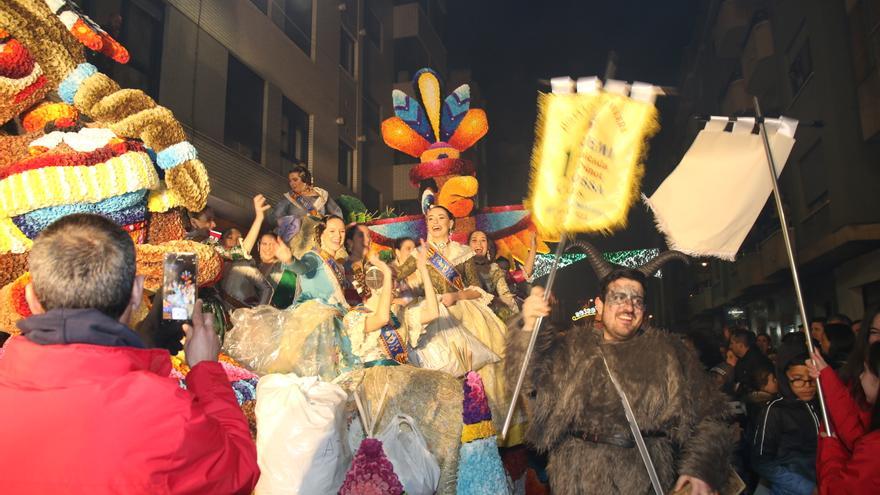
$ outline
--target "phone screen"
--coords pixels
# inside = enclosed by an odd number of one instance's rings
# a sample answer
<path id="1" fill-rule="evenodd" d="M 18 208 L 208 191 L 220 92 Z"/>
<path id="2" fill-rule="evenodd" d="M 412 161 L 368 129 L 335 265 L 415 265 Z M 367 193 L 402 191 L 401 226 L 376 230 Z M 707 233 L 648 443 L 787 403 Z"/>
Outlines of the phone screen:
<path id="1" fill-rule="evenodd" d="M 197 295 L 197 259 L 195 253 L 165 253 L 163 273 L 164 277 L 163 290 L 163 319 L 180 321 L 191 320 Z"/>

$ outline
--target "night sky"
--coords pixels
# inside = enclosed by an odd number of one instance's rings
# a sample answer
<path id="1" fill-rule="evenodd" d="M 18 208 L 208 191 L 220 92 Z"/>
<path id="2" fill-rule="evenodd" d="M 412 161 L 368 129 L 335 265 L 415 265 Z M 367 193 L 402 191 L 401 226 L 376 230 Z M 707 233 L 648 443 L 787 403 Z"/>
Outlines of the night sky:
<path id="1" fill-rule="evenodd" d="M 585 0 L 534 1 L 522 0 L 449 0 L 445 38 L 450 68 L 470 68 L 484 100 L 490 123 L 486 144 L 488 148 L 489 180 L 481 181 L 480 188 L 487 188 L 490 205 L 520 203 L 527 192 L 529 161 L 533 142 L 537 90 L 550 90 L 539 85 L 538 80 L 567 75 L 573 77 L 603 75 L 610 50 L 615 50 L 618 58 L 616 79 L 643 81 L 665 86 L 678 86 L 687 48 L 702 27 L 696 25 L 700 0 L 677 0 L 662 2 L 651 0 L 619 0 L 614 2 Z M 608 239 L 592 239 L 602 250 L 618 250 L 665 246 L 653 225 L 652 218 L 642 205 L 636 204 L 630 212 L 630 227 Z M 663 144 L 668 131 L 663 128 L 677 102 L 675 96 L 658 100 L 661 117 L 661 132 L 652 139 L 643 191 L 651 194 L 672 167 L 667 162 L 674 160 Z M 589 268 L 568 269 L 559 281 L 563 287 L 575 282 Z"/>

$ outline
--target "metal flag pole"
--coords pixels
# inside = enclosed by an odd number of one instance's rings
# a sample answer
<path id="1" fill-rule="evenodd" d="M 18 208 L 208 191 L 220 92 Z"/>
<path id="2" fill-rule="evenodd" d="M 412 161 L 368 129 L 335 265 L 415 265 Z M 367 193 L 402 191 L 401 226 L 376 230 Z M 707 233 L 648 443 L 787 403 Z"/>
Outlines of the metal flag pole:
<path id="1" fill-rule="evenodd" d="M 513 393 L 501 434 L 501 438 L 505 439 L 511 425 L 515 410 L 528 367 L 531 356 L 533 352 L 539 331 L 544 318 L 542 316 L 537 318 L 534 326 Z M 563 234 L 557 246 L 554 259 L 548 277 L 543 299 L 545 303 L 549 301 L 552 287 L 554 283 L 558 269 L 559 260 L 564 252 L 568 239 L 568 234 Z"/>
<path id="2" fill-rule="evenodd" d="M 777 179 L 777 171 L 766 131 L 766 125 L 760 107 L 758 97 L 753 97 L 755 112 L 763 142 L 768 164 L 776 207 L 779 218 L 793 282 L 807 347 L 811 356 L 814 350 L 809 330 L 809 321 L 807 316 L 796 263 L 791 241 L 788 230 L 788 225 L 783 207 Z M 832 430 L 828 415 L 823 392 L 818 376 L 816 381 L 821 411 L 827 434 L 832 436 Z"/>

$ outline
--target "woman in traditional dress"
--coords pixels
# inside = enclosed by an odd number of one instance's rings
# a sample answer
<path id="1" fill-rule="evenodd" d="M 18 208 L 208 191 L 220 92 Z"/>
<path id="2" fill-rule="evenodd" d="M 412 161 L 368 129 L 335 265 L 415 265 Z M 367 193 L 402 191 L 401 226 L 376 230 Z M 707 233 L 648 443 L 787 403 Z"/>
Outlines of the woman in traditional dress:
<path id="1" fill-rule="evenodd" d="M 343 291 L 349 305 L 355 306 L 364 302 L 370 298 L 371 292 L 365 281 L 365 276 L 367 269 L 371 265 L 371 261 L 367 259 L 370 253 L 371 241 L 368 228 L 362 225 L 352 224 L 347 227 L 345 233 L 345 246 L 348 256 L 343 264 L 346 281 Z"/>
<path id="2" fill-rule="evenodd" d="M 311 216 L 321 218 L 328 214 L 342 218 L 342 211 L 335 201 L 331 198 L 327 190 L 313 185 L 312 173 L 304 166 L 300 165 L 295 167 L 288 175 L 288 180 L 290 189 L 275 207 L 274 216 L 278 226 L 277 232 L 285 241 L 289 241 L 292 233 L 300 229 L 300 224 L 304 216 Z"/>
<path id="3" fill-rule="evenodd" d="M 370 298 L 347 313 L 343 320 L 344 332 L 351 342 L 352 350 L 362 364 L 361 368 L 341 378 L 336 382 L 353 392 L 362 385 L 369 404 L 378 409 L 387 383 L 388 391 L 384 408 L 375 429 L 380 432 L 400 413 L 413 418 L 441 469 L 437 494 L 455 493 L 459 446 L 461 434 L 462 388 L 459 380 L 447 373 L 412 366 L 408 355 L 406 330 L 392 311 L 393 278 L 390 267 L 376 258 L 371 258 L 365 281 L 370 290 Z M 426 297 L 424 306 L 419 315 L 421 325 L 430 324 L 439 317 L 439 302 L 430 283 L 425 288 Z M 417 271 L 426 279 L 430 276 L 427 267 L 427 249 L 423 246 L 416 254 Z M 374 416 L 380 411 L 371 411 Z"/>
<path id="4" fill-rule="evenodd" d="M 293 372 L 301 376 L 320 376 L 325 379 L 332 380 L 358 363 L 357 358 L 352 355 L 348 338 L 342 335 L 342 317 L 349 309 L 342 291 L 345 280 L 342 267 L 332 256 L 341 248 L 345 227 L 342 219 L 336 216 L 328 216 L 316 227 L 317 248 L 307 252 L 299 259 L 294 259 L 287 245 L 278 242 L 275 257 L 297 274 L 300 290 L 291 308 L 281 310 L 268 306 L 237 310 L 233 315 L 234 328 L 228 335 L 224 346 L 232 357 L 257 373 L 284 373 Z"/>
<path id="5" fill-rule="evenodd" d="M 428 209 L 425 216 L 428 235 L 428 281 L 422 280 L 423 285 L 430 283 L 436 292 L 439 303 L 439 317 L 428 325 L 420 323 L 420 312 L 425 310 L 427 297 L 421 303 L 409 305 L 404 314 L 411 345 L 421 366 L 446 371 L 459 377 L 469 370 L 468 361 L 482 377 L 492 410 L 496 429 L 500 430 L 506 416 L 509 395 L 504 381 L 502 361 L 505 349 L 506 326 L 488 306 L 494 297 L 478 286 L 466 284 L 468 280 L 478 280 L 472 264 L 465 263 L 475 254 L 471 248 L 451 240 L 449 236 L 454 224 L 454 217 L 445 207 L 435 205 Z M 508 447 L 521 443 L 525 416 L 519 415 L 503 444 Z M 398 279 L 407 277 L 415 271 L 416 259 L 412 257 L 399 270 Z M 471 339 L 454 340 L 461 331 Z"/>
<path id="6" fill-rule="evenodd" d="M 495 296 L 490 305 L 493 310 L 503 321 L 507 322 L 519 315 L 519 308 L 514 296 L 511 292 L 506 281 L 506 274 L 492 259 L 488 237 L 484 231 L 474 230 L 469 237 L 469 245 L 474 252 L 474 256 L 466 263 L 473 265 L 465 269 L 466 284 L 478 286 L 486 292 Z M 475 280 L 468 280 L 467 275 L 476 276 Z"/>

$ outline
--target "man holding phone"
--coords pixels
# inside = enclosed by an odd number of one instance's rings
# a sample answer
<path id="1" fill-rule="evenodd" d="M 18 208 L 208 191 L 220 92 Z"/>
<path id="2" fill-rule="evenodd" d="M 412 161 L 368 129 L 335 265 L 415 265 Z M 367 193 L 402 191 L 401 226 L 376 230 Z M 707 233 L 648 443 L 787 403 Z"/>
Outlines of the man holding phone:
<path id="1" fill-rule="evenodd" d="M 220 345 L 209 314 L 202 314 L 201 301 L 196 302 L 191 324 L 184 325 L 186 358 L 191 367 L 185 391 L 168 375 L 172 367 L 166 350 L 148 349 L 127 324 L 143 298 L 143 279 L 135 275 L 135 248 L 127 233 L 110 221 L 97 215 L 76 214 L 60 219 L 37 236 L 30 255 L 31 282 L 26 289 L 26 300 L 34 316 L 18 322 L 23 334 L 8 341 L 0 366 L 0 429 L 4 493 L 119 493 L 136 494 L 169 493 L 250 493 L 259 478 L 255 447 L 246 422 L 217 358 Z"/>

